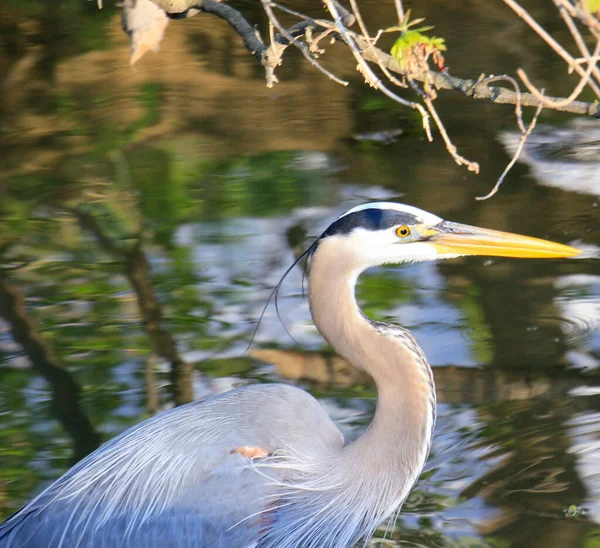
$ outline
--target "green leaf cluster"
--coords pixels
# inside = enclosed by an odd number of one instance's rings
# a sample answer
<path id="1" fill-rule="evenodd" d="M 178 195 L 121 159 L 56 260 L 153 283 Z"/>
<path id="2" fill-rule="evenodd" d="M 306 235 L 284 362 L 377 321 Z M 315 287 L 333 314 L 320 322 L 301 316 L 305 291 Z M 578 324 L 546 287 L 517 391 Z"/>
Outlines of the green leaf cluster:
<path id="1" fill-rule="evenodd" d="M 444 38 L 432 36 L 428 36 L 424 33 L 433 29 L 433 26 L 422 26 L 414 28 L 425 20 L 421 18 L 410 21 L 410 10 L 409 10 L 400 26 L 387 29 L 389 31 L 400 31 L 401 33 L 394 43 L 390 52 L 404 70 L 409 69 L 412 64 L 420 59 L 425 60 L 431 55 L 438 55 L 443 66 L 442 52 L 447 50 Z M 436 59 L 436 64 L 440 64 Z"/>

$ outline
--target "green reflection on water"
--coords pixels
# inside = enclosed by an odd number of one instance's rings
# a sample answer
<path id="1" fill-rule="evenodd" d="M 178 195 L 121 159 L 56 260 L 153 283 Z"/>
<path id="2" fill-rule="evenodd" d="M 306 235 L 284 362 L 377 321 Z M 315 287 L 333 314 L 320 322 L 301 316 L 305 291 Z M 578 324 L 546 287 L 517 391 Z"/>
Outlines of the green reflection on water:
<path id="1" fill-rule="evenodd" d="M 24 309 L 35 325 L 30 332 L 51 350 L 57 365 L 69 371 L 82 389 L 82 410 L 104 440 L 183 396 L 174 390 L 169 366 L 191 349 L 217 356 L 186 366 L 197 376 L 297 382 L 347 412 L 357 412 L 349 422 L 355 434 L 367 424 L 374 408 L 374 389 L 365 378 L 354 377 L 332 362 L 332 353 L 324 351 L 286 353 L 289 342 L 276 339 L 265 345 L 281 351 L 282 365 L 295 357 L 320 366 L 286 379 L 274 361 L 218 356 L 249 336 L 253 326 L 247 321 L 235 335 L 229 335 L 231 320 L 217 320 L 218 302 L 235 303 L 251 298 L 242 289 L 260 289 L 250 272 L 239 275 L 228 289 L 213 289 L 193 246 L 178 244 L 177 233 L 192 223 L 234 223 L 241 218 L 274 219 L 290 217 L 298 208 L 337 206 L 350 195 L 355 203 L 370 196 L 369 183 L 452 219 L 564 239 L 575 233 L 559 231 L 552 219 L 577 219 L 586 198 L 540 187 L 521 176 L 494 203 L 475 209 L 471 197 L 488 188 L 507 161 L 477 106 L 456 102 L 449 113 L 449 128 L 462 148 L 487 160 L 488 172 L 475 181 L 453 166 L 439 142 L 427 148 L 419 140 L 415 120 L 366 91 L 349 98 L 335 88 L 320 89 L 320 76 L 298 75 L 316 87 L 292 91 L 302 102 L 263 96 L 256 104 L 243 101 L 265 90 L 259 73 L 230 88 L 222 80 L 206 81 L 241 106 L 234 125 L 223 125 L 227 108 L 214 110 L 212 97 L 189 97 L 157 71 L 114 90 L 102 78 L 79 85 L 68 79 L 69 65 L 87 51 L 110 50 L 114 11 L 97 12 L 93 3 L 73 0 L 62 4 L 60 22 L 48 10 L 46 2 L 6 3 L 14 20 L 33 17 L 46 30 L 37 37 L 21 35 L 16 60 L 38 42 L 50 46 L 28 79 L 40 88 L 16 90 L 15 107 L 3 113 L 0 240 L 3 274 L 25 299 Z M 477 260 L 441 266 L 441 298 L 463 314 L 455 327 L 468 333 L 476 363 L 496 366 L 483 372 L 461 367 L 436 370 L 439 401 L 459 404 L 472 411 L 468 427 L 458 421 L 441 425 L 438 435 L 458 433 L 457 449 L 432 450 L 443 462 L 424 476 L 404 510 L 419 517 L 416 524 L 403 516 L 394 531 L 394 538 L 430 545 L 544 546 L 564 530 L 565 546 L 595 546 L 597 531 L 584 520 L 564 522 L 562 508 L 580 504 L 585 494 L 570 448 L 568 421 L 576 408 L 595 413 L 598 403 L 572 397 L 568 390 L 591 381 L 562 376 L 567 345 L 557 322 L 526 332 L 542 314 L 553 316 L 554 279 L 584 269 L 567 264 L 487 264 Z M 23 348 L 14 343 L 9 320 L 0 330 L 0 518 L 7 515 L 72 463 L 75 440 L 55 418 L 51 396 L 56 387 L 28 365 Z M 423 306 L 418 280 L 385 270 L 364 275 L 357 293 L 366 313 L 374 319 L 391 320 L 389 311 L 402 305 Z M 397 146 L 364 150 L 347 142 L 351 132 L 391 127 L 407 131 Z M 312 233 L 300 220 L 288 230 L 286 243 L 296 254 Z M 476 500 L 481 506 L 467 506 L 468 532 L 453 533 L 453 514 Z M 227 73 L 217 76 L 235 78 L 235 56 L 222 51 Z M 226 247 L 239 238 L 229 233 L 211 236 L 210 242 Z M 296 121 L 316 121 L 309 138 L 299 139 L 305 127 Z M 251 125 L 255 142 L 238 137 L 237 130 Z M 504 110 L 489 114 L 498 124 L 507 124 Z M 321 110 L 316 100 L 331 93 L 331 98 Z M 497 522 L 488 514 L 492 509 L 504 518 Z M 531 204 L 548 215 L 531 215 Z M 272 115 L 289 107 L 283 120 Z M 197 23 L 202 34 L 213 32 Z M 60 33 L 70 36 L 61 46 Z"/>

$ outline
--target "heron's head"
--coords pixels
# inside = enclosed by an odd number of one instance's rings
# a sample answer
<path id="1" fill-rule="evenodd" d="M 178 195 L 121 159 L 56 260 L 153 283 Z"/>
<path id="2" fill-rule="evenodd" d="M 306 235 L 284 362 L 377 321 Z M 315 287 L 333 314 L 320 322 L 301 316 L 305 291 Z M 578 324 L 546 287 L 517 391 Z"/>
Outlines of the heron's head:
<path id="1" fill-rule="evenodd" d="M 319 239 L 316 246 L 319 251 L 327 249 L 332 255 L 342 254 L 345 260 L 351 260 L 359 270 L 385 264 L 432 260 L 472 255 L 529 258 L 552 258 L 576 256 L 582 252 L 572 247 L 535 238 L 460 224 L 444 220 L 430 213 L 411 206 L 389 202 L 373 202 L 350 209 L 329 226 Z"/>

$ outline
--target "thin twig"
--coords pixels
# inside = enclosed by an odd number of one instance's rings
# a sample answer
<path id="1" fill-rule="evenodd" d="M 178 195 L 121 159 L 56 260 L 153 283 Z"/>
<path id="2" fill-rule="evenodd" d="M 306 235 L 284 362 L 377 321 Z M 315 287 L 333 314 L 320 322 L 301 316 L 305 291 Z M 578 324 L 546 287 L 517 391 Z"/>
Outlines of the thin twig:
<path id="1" fill-rule="evenodd" d="M 227 21 L 239 35 L 249 52 L 265 67 L 273 65 L 268 55 L 270 50 L 262 41 L 254 29 L 237 10 L 224 3 L 213 0 L 183 0 L 177 3 L 170 0 L 151 0 L 173 18 L 185 17 L 185 13 L 180 12 L 186 7 L 215 15 Z M 501 87 L 490 87 L 475 80 L 455 77 L 446 70 L 441 72 L 426 70 L 411 71 L 411 78 L 422 82 L 427 81 L 437 89 L 457 91 L 473 99 L 490 100 L 497 104 L 510 104 L 515 105 L 518 99 L 518 94 L 511 90 Z M 388 71 L 405 76 L 405 72 L 399 65 L 395 58 L 374 46 L 379 33 L 370 45 L 360 34 L 345 30 L 353 39 L 365 61 L 385 67 Z M 309 26 L 320 31 L 336 27 L 332 21 L 314 20 L 274 2 L 270 2 L 270 6 L 276 7 L 300 17 L 304 20 L 289 29 L 290 34 L 297 36 Z M 574 101 L 568 105 L 558 110 L 600 118 L 600 104 L 595 102 Z M 521 93 L 521 107 L 537 107 L 541 102 L 531 93 Z M 288 45 L 289 41 L 281 36 L 276 36 L 276 42 Z M 579 63 L 567 54 L 567 59 L 574 67 Z M 579 71 L 584 72 L 579 66 Z M 315 60 L 311 58 L 311 64 Z M 553 100 L 561 98 L 549 98 Z"/>
<path id="2" fill-rule="evenodd" d="M 339 13 L 332 0 L 325 0 L 325 4 L 333 17 L 338 30 L 344 41 L 349 47 L 358 63 L 358 67 L 361 73 L 370 85 L 379 90 L 395 101 L 406 106 L 416 109 L 420 112 L 423 120 L 423 126 L 430 141 L 432 140 L 428 114 L 424 107 L 418 103 L 408 101 L 397 95 L 387 88 L 375 74 L 362 55 L 355 41 L 343 24 Z"/>
<path id="3" fill-rule="evenodd" d="M 577 46 L 581 53 L 585 57 L 589 57 L 589 51 L 581 35 L 569 13 L 565 6 L 565 2 L 558 0 L 553 0 L 555 5 L 564 21 L 574 40 Z"/>
<path id="4" fill-rule="evenodd" d="M 326 37 L 331 36 L 335 33 L 335 29 L 327 29 L 322 32 L 315 38 L 311 38 L 310 41 L 307 32 L 307 42 L 309 42 L 309 46 L 311 51 L 321 54 L 325 53 L 325 50 L 319 47 L 319 43 Z"/>
<path id="5" fill-rule="evenodd" d="M 304 20 L 307 21 L 311 21 L 311 18 L 301 13 L 291 9 L 283 5 L 273 1 L 270 2 L 271 7 L 274 7 L 284 12 Z"/>
<path id="6" fill-rule="evenodd" d="M 368 48 L 372 50 L 374 49 L 375 40 L 371 39 L 357 4 L 356 0 L 350 0 L 350 3 L 361 32 L 369 44 Z M 383 64 L 376 56 L 376 62 L 379 67 L 387 78 L 394 84 L 399 87 L 406 87 L 406 85 L 395 77 Z"/>
<path id="7" fill-rule="evenodd" d="M 398 16 L 398 20 L 399 26 L 401 26 L 405 18 L 405 14 L 402 2 L 402 0 L 395 0 L 395 4 L 396 10 Z"/>
<path id="8" fill-rule="evenodd" d="M 541 103 L 537 108 L 530 124 L 525 132 L 521 136 L 517 148 L 513 157 L 497 181 L 494 187 L 487 195 L 474 198 L 479 201 L 487 200 L 488 199 L 497 193 L 506 175 L 514 165 L 518 159 L 521 153 L 527 139 L 536 125 L 537 119 L 543 108 Z"/>
<path id="9" fill-rule="evenodd" d="M 502 87 L 491 87 L 484 83 L 480 83 L 481 80 L 464 79 L 453 76 L 447 71 L 442 72 L 430 71 L 411 72 L 412 79 L 419 81 L 429 81 L 436 89 L 455 90 L 472 99 L 490 100 L 496 104 L 510 104 L 515 105 L 518 98 L 518 93 Z M 369 48 L 365 38 L 355 33 L 348 31 L 361 50 L 364 58 L 367 62 L 375 63 L 379 61 L 391 71 L 400 74 L 405 74 L 395 58 L 375 47 Z M 600 105 L 596 102 L 573 101 L 572 103 L 558 110 L 600 118 Z M 536 107 L 541 103 L 532 93 L 520 93 L 522 107 Z M 318 24 L 323 24 L 320 20 Z"/>
<path id="10" fill-rule="evenodd" d="M 598 63 L 599 60 L 600 62 L 600 56 L 591 56 L 588 58 L 579 58 L 575 59 L 575 63 L 579 65 L 587 64 L 590 60 L 594 63 Z M 570 70 L 569 73 L 572 73 L 572 70 Z"/>
<path id="11" fill-rule="evenodd" d="M 276 17 L 271 7 L 271 4 L 269 0 L 262 0 L 262 4 L 266 14 L 270 21 L 272 21 L 275 26 L 281 34 L 283 36 L 299 49 L 307 60 L 316 68 L 325 74 L 326 76 L 340 85 L 347 86 L 348 82 L 339 78 L 335 75 L 326 69 L 319 63 L 314 58 L 311 54 L 309 49 L 290 34 L 287 29 L 284 28 Z"/>
<path id="12" fill-rule="evenodd" d="M 506 81 L 510 83 L 514 88 L 516 94 L 515 111 L 515 115 L 517 119 L 517 123 L 521 132 L 524 133 L 526 130 L 523 121 L 522 117 L 521 96 L 522 94 L 519 86 L 517 81 L 512 77 L 508 75 L 498 75 L 500 76 L 482 77 L 480 81 L 482 83 L 488 84 L 499 81 Z"/>
<path id="13" fill-rule="evenodd" d="M 503 0 L 514 12 L 528 24 L 530 28 L 548 44 L 551 48 L 555 52 L 566 61 L 569 66 L 573 66 L 580 76 L 584 76 L 584 70 L 574 62 L 574 58 L 555 40 L 543 29 L 527 11 L 514 0 Z M 588 83 L 596 95 L 600 95 L 600 88 L 593 82 Z"/>
<path id="14" fill-rule="evenodd" d="M 452 142 L 448 135 L 446 130 L 432 102 L 431 98 L 425 96 L 423 99 L 429 111 L 435 122 L 446 145 L 447 150 L 459 166 L 466 165 L 467 169 L 477 174 L 480 168 L 479 163 L 471 161 L 458 154 L 456 146 Z"/>
<path id="15" fill-rule="evenodd" d="M 600 21 L 589 12 L 583 12 L 576 6 L 575 6 L 566 0 L 557 0 L 564 9 L 574 18 L 580 21 L 585 26 L 586 26 L 591 33 L 596 39 L 600 39 Z"/>
<path id="16" fill-rule="evenodd" d="M 558 100 L 553 100 L 546 97 L 532 84 L 525 73 L 522 69 L 518 69 L 517 73 L 525 85 L 532 94 L 537 97 L 541 104 L 546 107 L 558 109 L 572 103 L 583 90 L 585 86 L 589 83 L 589 79 L 595 66 L 594 62 L 590 58 L 589 64 L 583 76 L 571 94 L 566 98 Z M 594 58 L 600 54 L 600 41 L 597 42 L 593 55 Z"/>
<path id="17" fill-rule="evenodd" d="M 337 0 L 333 0 L 334 4 L 335 5 L 340 16 L 340 18 L 343 24 L 348 27 L 353 25 L 355 21 L 354 15 L 349 11 Z"/>
<path id="18" fill-rule="evenodd" d="M 475 162 L 470 161 L 458 154 L 457 149 L 449 137 L 444 125 L 435 108 L 431 97 L 420 89 L 411 78 L 409 82 L 418 94 L 422 96 L 430 114 L 434 119 L 449 152 L 459 166 L 466 165 L 468 170 L 478 173 L 479 169 L 479 165 Z M 356 0 L 350 0 L 351 6 L 363 36 L 367 41 L 369 50 L 374 48 L 368 31 L 360 13 Z M 377 61 L 378 65 L 384 73 L 392 82 L 399 86 L 404 87 L 386 68 L 378 59 Z"/>
<path id="19" fill-rule="evenodd" d="M 403 105 L 415 108 L 417 104 L 404 99 L 387 89 L 381 80 L 377 77 L 363 57 L 362 53 L 353 38 L 345 27 L 338 12 L 333 0 L 325 0 L 325 4 L 333 17 L 337 29 L 344 41 L 350 49 L 358 64 L 360 72 L 371 86 L 384 92 L 389 97 Z M 369 47 L 368 38 L 364 38 L 367 43 L 367 47 Z"/>
<path id="20" fill-rule="evenodd" d="M 590 74 L 593 74 L 596 79 L 600 80 L 600 70 L 595 66 L 595 62 L 593 63 L 589 61 L 590 57 L 590 53 L 586 45 L 582 36 L 570 15 L 560 0 L 553 0 L 562 18 L 570 32 L 576 44 L 582 55 L 592 67 Z M 598 55 L 597 48 L 594 55 Z M 586 81 L 589 80 L 589 73 L 586 79 Z M 600 44 L 599 40 L 597 44 Z"/>
<path id="21" fill-rule="evenodd" d="M 273 22 L 269 21 L 269 26 L 270 48 L 272 52 L 272 65 L 265 66 L 266 87 L 270 88 L 279 81 L 275 73 L 275 66 L 279 66 L 281 63 L 281 57 L 285 46 L 276 44 Z"/>

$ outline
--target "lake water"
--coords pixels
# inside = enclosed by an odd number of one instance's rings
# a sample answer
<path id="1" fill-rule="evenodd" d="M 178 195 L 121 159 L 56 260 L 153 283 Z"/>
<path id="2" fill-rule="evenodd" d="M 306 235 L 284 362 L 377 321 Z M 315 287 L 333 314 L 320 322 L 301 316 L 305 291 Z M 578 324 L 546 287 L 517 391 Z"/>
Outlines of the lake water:
<path id="1" fill-rule="evenodd" d="M 483 203 L 473 199 L 492 188 L 518 141 L 512 109 L 442 93 L 437 106 L 459 151 L 483 167 L 477 176 L 454 164 L 439 137 L 427 144 L 416 116 L 364 86 L 342 48 L 332 47 L 328 67 L 352 82 L 346 89 L 328 80 L 291 51 L 278 73 L 282 83 L 267 90 L 261 72 L 225 24 L 205 16 L 170 23 L 159 54 L 150 53 L 131 69 L 117 9 L 74 0 L 67 2 L 5 2 L 0 8 L 0 72 L 3 76 L 0 129 L 0 519 L 6 517 L 100 443 L 161 409 L 247 382 L 284 381 L 301 386 L 322 400 L 349 440 L 361 434 L 374 412 L 375 392 L 369 380 L 332 354 L 311 323 L 299 268 L 290 275 L 280 291 L 280 320 L 270 306 L 249 350 L 245 351 L 269 293 L 294 258 L 343 210 L 369 200 L 394 200 L 409 203 L 450 220 L 551 239 L 583 248 L 581 259 L 542 261 L 476 258 L 371 270 L 360 279 L 358 298 L 368 316 L 409 327 L 433 364 L 440 410 L 428 466 L 388 536 L 402 546 L 537 547 L 594 547 L 600 544 L 600 131 L 597 122 L 544 113 L 520 162 L 514 167 L 497 196 Z M 561 65 L 502 3 L 457 5 L 436 1 L 412 6 L 448 42 L 447 62 L 453 74 L 472 77 L 524 68 L 556 96 L 572 89 Z M 362 4 L 373 29 L 394 23 L 391 7 L 373 1 Z M 528 3 L 533 14 L 563 39 L 551 7 Z M 358 134 L 402 130 L 392 144 L 356 139 Z M 258 8 L 239 3 L 256 25 L 266 28 Z M 298 0 L 294 8 L 317 15 L 320 6 Z"/>

